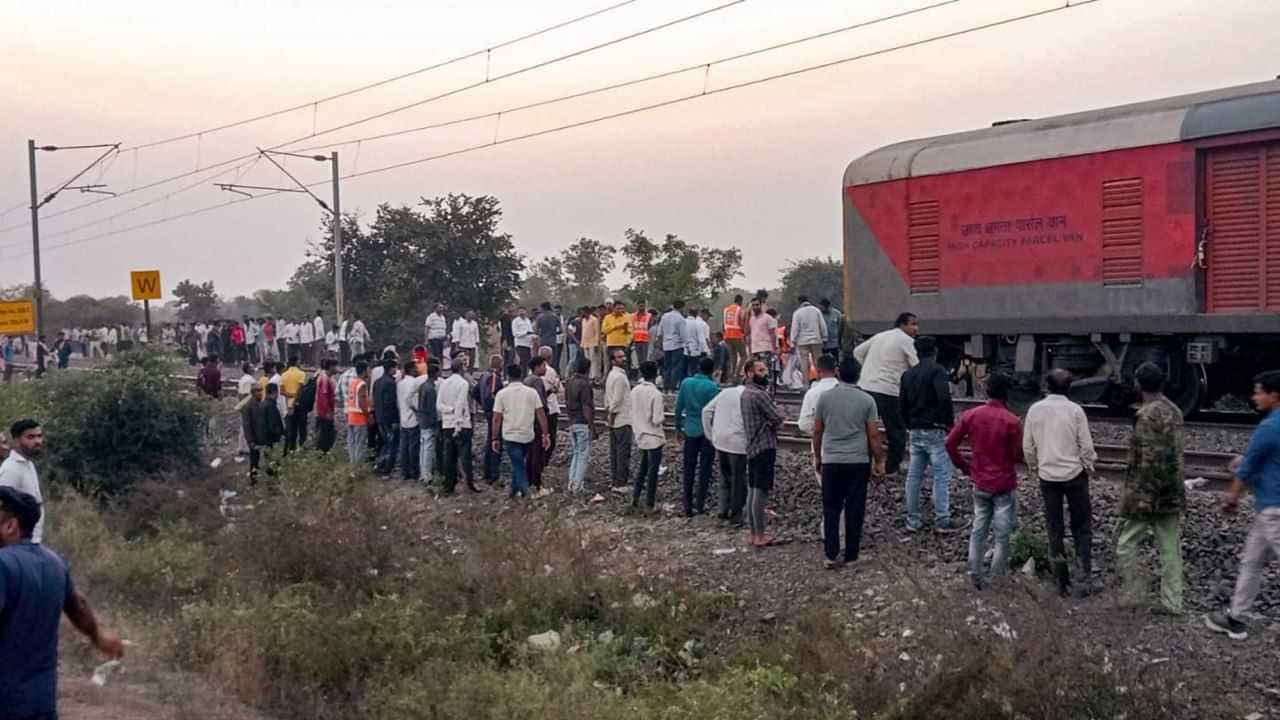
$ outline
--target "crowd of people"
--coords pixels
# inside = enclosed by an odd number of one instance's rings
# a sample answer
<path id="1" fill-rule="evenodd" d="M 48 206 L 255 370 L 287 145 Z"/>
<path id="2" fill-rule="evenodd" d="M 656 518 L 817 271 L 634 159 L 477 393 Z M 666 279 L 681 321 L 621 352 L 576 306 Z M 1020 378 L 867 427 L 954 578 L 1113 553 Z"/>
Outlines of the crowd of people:
<path id="1" fill-rule="evenodd" d="M 947 369 L 937 361 L 937 342 L 920 334 L 917 316 L 905 312 L 890 328 L 841 353 L 841 330 L 829 324 L 828 304 L 800 300 L 785 334 L 762 296 L 743 306 L 740 298 L 724 310 L 719 327 L 712 332 L 707 310 L 675 301 L 664 311 L 615 303 L 580 310 L 567 320 L 549 303 L 531 318 L 525 308 L 510 308 L 498 326 L 502 343 L 481 372 L 474 367 L 483 339 L 473 312 L 448 321 L 441 306 L 425 322 L 423 341 L 402 357 L 395 346 L 367 352 L 368 334 L 357 317 L 317 342 L 295 323 L 251 320 L 231 327 L 232 347 L 258 348 L 237 356 L 238 451 L 249 460 L 251 482 L 272 469 L 276 453 L 331 452 L 345 436 L 347 462 L 454 494 L 460 481 L 474 494 L 498 485 L 509 473 L 508 495 L 517 500 L 553 492 L 544 475 L 563 430 L 570 449 L 565 492 L 599 502 L 606 487 L 626 489 L 639 513 L 657 512 L 667 436 L 667 401 L 674 400 L 675 443 L 682 453 L 679 509 L 690 519 L 706 515 L 714 476 L 719 520 L 728 527 L 748 529 L 752 548 L 778 544 L 768 529 L 782 414 L 775 400 L 779 356 L 789 344 L 806 386 L 797 427 L 810 437 L 815 479 L 822 488 L 823 565 L 832 571 L 859 559 L 869 482 L 903 481 L 906 531 L 951 534 L 968 528 L 968 580 L 977 591 L 1000 583 L 1009 573 L 1010 539 L 1018 523 L 1019 465 L 1024 465 L 1043 502 L 1050 569 L 1061 594 L 1095 594 L 1090 486 L 1097 477 L 1098 457 L 1084 410 L 1068 398 L 1072 375 L 1057 368 L 1044 376 L 1045 395 L 1021 420 L 1005 405 L 1013 379 L 999 370 L 985 377 L 986 404 L 955 417 Z M 59 614 L 63 613 L 108 656 L 124 653 L 118 638 L 100 629 L 87 600 L 74 589 L 61 557 L 42 548 L 46 519 L 36 464 L 46 441 L 39 422 L 23 418 L 0 447 L 0 657 L 32 658 L 33 680 L 21 701 L 45 708 L 52 694 Z M 1137 562 L 1142 541 L 1152 536 L 1160 564 L 1160 609 L 1183 614 L 1182 516 L 1186 511 L 1182 413 L 1164 394 L 1165 370 L 1149 361 L 1135 370 L 1135 388 L 1140 396 L 1124 479 L 1115 557 L 1125 603 L 1141 603 L 1146 584 Z M 1207 628 L 1239 640 L 1248 636 L 1246 620 L 1271 557 L 1280 555 L 1280 370 L 1254 377 L 1253 403 L 1266 416 L 1232 469 L 1235 478 L 1223 501 L 1223 512 L 1236 512 L 1242 494 L 1253 492 L 1255 511 L 1230 605 L 1204 618 Z M 223 394 L 222 358 L 213 351 L 202 357 L 196 388 L 213 402 Z M 950 508 L 950 484 L 959 471 L 971 481 L 972 520 L 961 520 Z M 592 477 L 592 446 L 608 433 L 607 477 Z M 197 352 L 220 349 L 226 323 L 211 323 Z M 926 476 L 933 482 L 930 522 L 920 500 Z M 473 468 L 475 441 L 483 460 Z"/>

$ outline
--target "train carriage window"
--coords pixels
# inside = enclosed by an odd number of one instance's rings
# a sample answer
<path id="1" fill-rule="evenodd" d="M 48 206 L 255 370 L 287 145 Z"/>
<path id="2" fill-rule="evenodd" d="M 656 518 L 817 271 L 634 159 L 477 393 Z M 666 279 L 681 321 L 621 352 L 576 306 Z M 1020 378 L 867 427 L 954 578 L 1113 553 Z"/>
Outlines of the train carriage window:
<path id="1" fill-rule="evenodd" d="M 940 203 L 935 200 L 909 203 L 908 234 L 910 244 L 909 267 L 909 285 L 912 293 L 929 293 L 938 292 L 940 288 Z"/>
<path id="2" fill-rule="evenodd" d="M 1105 181 L 1102 186 L 1102 278 L 1105 285 L 1114 286 L 1129 286 L 1142 284 L 1143 256 L 1143 178 L 1125 178 Z"/>

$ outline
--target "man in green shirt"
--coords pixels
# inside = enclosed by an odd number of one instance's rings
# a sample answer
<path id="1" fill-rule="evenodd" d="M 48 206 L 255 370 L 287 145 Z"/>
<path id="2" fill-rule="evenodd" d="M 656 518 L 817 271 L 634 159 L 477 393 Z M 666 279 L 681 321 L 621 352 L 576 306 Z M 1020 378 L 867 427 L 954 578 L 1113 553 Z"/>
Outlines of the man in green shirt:
<path id="1" fill-rule="evenodd" d="M 681 383 L 677 397 L 675 413 L 675 423 L 678 435 L 683 442 L 684 471 L 683 496 L 685 517 L 705 514 L 705 502 L 710 480 L 715 451 L 709 439 L 705 435 L 702 423 L 702 409 L 720 392 L 719 384 L 711 378 L 715 368 L 715 361 L 705 354 L 700 360 L 697 374 L 686 379 Z M 698 480 L 695 493 L 694 477 L 696 471 Z"/>
<path id="2" fill-rule="evenodd" d="M 1186 505 L 1184 480 L 1183 421 L 1181 411 L 1162 393 L 1166 378 L 1164 371 L 1156 364 L 1147 362 L 1135 369 L 1135 381 L 1142 398 L 1130 440 L 1129 457 L 1119 514 L 1124 518 L 1116 550 L 1116 563 L 1122 577 L 1126 602 L 1137 603 L 1147 582 L 1137 574 L 1137 554 L 1140 543 L 1148 534 L 1153 535 L 1161 564 L 1161 601 L 1165 611 L 1180 615 L 1183 611 L 1183 564 L 1180 545 L 1181 517 Z"/>

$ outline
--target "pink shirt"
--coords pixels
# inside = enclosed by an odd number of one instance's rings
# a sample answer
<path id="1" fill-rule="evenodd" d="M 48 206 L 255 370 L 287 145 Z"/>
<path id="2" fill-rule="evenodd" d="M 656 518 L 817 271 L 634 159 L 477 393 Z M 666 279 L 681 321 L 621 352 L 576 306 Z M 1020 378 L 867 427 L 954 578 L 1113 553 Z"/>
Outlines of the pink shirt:
<path id="1" fill-rule="evenodd" d="M 777 320 L 763 311 L 760 315 L 750 315 L 748 321 L 748 353 L 776 352 L 777 346 Z"/>

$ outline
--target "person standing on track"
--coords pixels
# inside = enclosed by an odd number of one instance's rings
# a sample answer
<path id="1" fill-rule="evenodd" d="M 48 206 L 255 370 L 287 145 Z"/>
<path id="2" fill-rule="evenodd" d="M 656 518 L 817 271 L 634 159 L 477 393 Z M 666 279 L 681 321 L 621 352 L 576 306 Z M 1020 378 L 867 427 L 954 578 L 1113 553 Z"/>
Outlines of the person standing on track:
<path id="1" fill-rule="evenodd" d="M 648 352 L 651 335 L 649 328 L 650 318 L 649 312 L 646 308 L 645 303 L 642 301 L 637 304 L 636 312 L 631 316 L 636 367 L 649 360 Z"/>
<path id="2" fill-rule="evenodd" d="M 453 368 L 460 368 L 441 383 L 437 394 L 436 405 L 441 425 L 441 439 L 444 467 L 444 495 L 453 495 L 459 476 L 459 465 L 467 487 L 473 493 L 481 492 L 474 482 L 472 451 L 473 426 L 471 406 L 471 383 L 468 372 L 467 355 L 460 350 L 455 356 Z"/>
<path id="3" fill-rule="evenodd" d="M 742 417 L 741 398 L 745 388 L 740 384 L 722 390 L 703 409 L 702 418 L 704 432 L 719 454 L 720 476 L 718 500 L 719 520 L 740 529 L 744 524 L 743 515 L 747 494 L 747 440 Z"/>
<path id="4" fill-rule="evenodd" d="M 306 424 L 306 412 L 302 412 L 298 405 L 298 400 L 302 389 L 306 382 L 306 373 L 299 367 L 300 359 L 297 354 L 289 356 L 288 367 L 281 375 L 280 390 L 286 399 L 287 407 L 287 414 L 285 422 L 286 432 L 284 452 L 288 454 L 304 445 L 307 437 Z"/>
<path id="5" fill-rule="evenodd" d="M 804 384 L 808 388 L 810 376 L 817 358 L 823 354 L 823 349 L 827 339 L 827 322 L 818 308 L 810 303 L 808 296 L 802 295 L 797 298 L 800 306 L 792 313 L 790 335 L 790 339 L 798 355 L 799 364 L 804 380 Z"/>
<path id="6" fill-rule="evenodd" d="M 318 308 L 312 321 L 313 346 L 312 353 L 315 366 L 319 367 L 328 347 L 326 335 L 325 325 L 321 311 Z"/>
<path id="7" fill-rule="evenodd" d="M 632 440 L 632 421 L 630 415 L 630 402 L 631 386 L 625 370 L 625 357 L 621 351 L 616 351 L 609 357 L 612 364 L 606 383 L 605 392 L 605 407 L 608 426 L 610 430 L 610 462 L 611 480 L 615 488 L 630 486 L 630 460 Z"/>
<path id="8" fill-rule="evenodd" d="M 573 494 L 586 492 L 586 476 L 590 463 L 591 446 L 597 435 L 594 420 L 594 391 L 589 377 L 590 364 L 586 357 L 577 357 L 573 370 L 573 374 L 565 384 L 566 392 L 566 406 L 569 416 L 572 456 L 568 476 L 568 491 Z"/>
<path id="9" fill-rule="evenodd" d="M 1265 569 L 1271 559 L 1280 555 L 1280 369 L 1260 373 L 1254 380 L 1253 400 L 1256 410 L 1266 415 L 1254 432 L 1243 457 L 1238 457 L 1231 463 L 1235 478 L 1224 500 L 1222 511 L 1228 515 L 1237 511 L 1240 496 L 1248 490 L 1253 491 L 1255 498 L 1255 516 L 1243 550 L 1234 592 L 1229 607 L 1205 617 L 1206 626 L 1239 641 L 1248 638 L 1248 627 L 1242 620 L 1252 606 L 1260 589 Z"/>
<path id="10" fill-rule="evenodd" d="M 486 432 L 483 468 L 483 479 L 491 485 L 498 481 L 501 462 L 501 438 L 494 433 L 493 418 L 493 411 L 496 395 L 504 388 L 503 373 L 503 358 L 501 354 L 492 354 L 490 358 L 488 371 L 483 374 L 473 390 L 477 404 L 483 410 L 486 424 Z"/>
<path id="11" fill-rule="evenodd" d="M 946 438 L 946 449 L 955 466 L 971 478 L 973 486 L 973 521 L 968 554 L 968 575 L 973 588 L 980 589 L 988 584 L 988 576 L 984 569 L 988 530 L 993 535 L 994 551 L 990 572 L 990 577 L 1002 577 L 1007 573 L 1010 555 L 1009 540 L 1016 525 L 1018 477 L 1015 464 L 1022 462 L 1021 428 L 1018 417 L 1009 411 L 1004 402 L 1013 382 L 1008 374 L 997 372 L 989 376 L 986 382 L 987 403 L 963 414 Z M 961 454 L 959 446 L 967 440 L 972 450 L 972 462 Z"/>
<path id="12" fill-rule="evenodd" d="M 747 438 L 748 478 L 748 490 L 747 505 L 751 527 L 751 545 L 756 548 L 761 548 L 774 544 L 775 540 L 766 534 L 767 517 L 766 510 L 769 494 L 773 488 L 777 448 L 777 432 L 783 423 L 783 419 L 768 392 L 769 370 L 763 360 L 755 359 L 748 363 L 748 377 L 750 381 L 742 395 L 741 406 L 745 434 Z"/>
<path id="13" fill-rule="evenodd" d="M 926 468 L 932 466 L 934 517 L 934 530 L 944 533 L 954 532 L 967 526 L 951 518 L 949 491 L 953 468 L 945 447 L 946 434 L 955 423 L 947 371 L 936 362 L 937 346 L 933 337 L 920 337 L 913 341 L 920 363 L 902 375 L 899 399 L 900 410 L 909 430 L 911 450 L 906 486 L 907 530 L 913 532 L 922 529 L 920 494 Z"/>
<path id="14" fill-rule="evenodd" d="M 332 356 L 321 360 L 321 367 L 315 378 L 315 421 L 316 449 L 325 454 L 332 449 L 336 441 L 336 426 L 335 422 L 336 406 L 336 384 L 333 378 L 337 371 L 337 361 Z"/>
<path id="15" fill-rule="evenodd" d="M 609 361 L 599 347 L 600 341 L 600 321 L 594 314 L 589 306 L 584 306 L 582 310 L 580 342 L 580 352 L 585 355 L 591 364 L 590 377 L 597 385 L 601 384 L 610 366 Z"/>
<path id="16" fill-rule="evenodd" d="M 527 457 L 527 474 L 531 497 L 537 498 L 549 493 L 542 486 L 542 474 L 549 461 L 549 451 L 553 442 L 549 408 L 549 388 L 544 378 L 550 370 L 543 355 L 537 355 L 530 360 L 528 366 L 529 371 L 523 381 L 528 386 L 534 389 L 539 399 L 547 442 L 531 444 Z"/>
<path id="17" fill-rule="evenodd" d="M 711 376 L 715 368 L 714 361 L 705 355 L 699 362 L 698 374 L 686 379 L 681 385 L 677 397 L 675 409 L 675 425 L 678 436 L 683 444 L 683 499 L 685 516 L 691 518 L 705 513 L 705 505 L 716 451 L 704 431 L 702 420 L 703 409 L 720 392 L 720 387 Z"/>
<path id="18" fill-rule="evenodd" d="M 833 307 L 829 298 L 822 298 L 819 304 L 823 318 L 826 324 L 827 332 L 823 345 L 823 352 L 838 358 L 840 353 L 843 337 L 844 323 L 843 312 Z"/>
<path id="19" fill-rule="evenodd" d="M 631 421 L 636 445 L 640 451 L 641 457 L 639 471 L 635 478 L 632 507 L 639 507 L 642 491 L 644 494 L 644 508 L 650 512 L 655 512 L 658 477 L 665 440 L 664 424 L 665 416 L 665 402 L 662 394 L 654 384 L 658 374 L 656 363 L 647 362 L 640 367 L 641 380 L 631 392 L 629 400 Z M 623 354 L 622 350 L 614 349 L 614 353 Z"/>
<path id="20" fill-rule="evenodd" d="M 516 362 L 522 368 L 526 368 L 532 356 L 532 348 L 535 335 L 533 323 L 528 317 L 527 310 L 524 306 L 517 308 L 517 315 L 512 321 L 512 330 L 514 338 L 514 344 L 516 355 Z"/>
<path id="21" fill-rule="evenodd" d="M 382 373 L 374 380 L 372 392 L 373 414 L 381 440 L 381 454 L 377 470 L 384 476 L 389 476 L 394 470 L 398 462 L 400 413 L 397 385 L 397 362 L 394 354 L 386 353 L 381 363 Z"/>
<path id="22" fill-rule="evenodd" d="M 552 356 L 548 360 L 553 366 L 558 360 L 559 354 L 556 350 L 563 330 L 563 319 L 553 308 L 549 301 L 544 301 L 534 321 L 535 330 L 538 348 L 545 347 L 552 349 Z"/>
<path id="23" fill-rule="evenodd" d="M 726 306 L 722 312 L 723 328 L 723 338 L 729 349 L 729 356 L 728 367 L 732 371 L 722 376 L 721 382 L 727 384 L 735 383 L 738 379 L 740 371 L 746 359 L 746 347 L 743 327 L 745 319 L 744 310 L 742 306 L 743 296 L 739 294 L 734 297 L 733 302 Z"/>
<path id="24" fill-rule="evenodd" d="M 854 357 L 863 366 L 859 386 L 874 398 L 888 438 L 888 449 L 886 471 L 888 479 L 896 479 L 906 450 L 907 428 L 899 407 L 898 395 L 902 376 L 919 362 L 913 342 L 919 331 L 918 319 L 913 313 L 902 313 L 897 319 L 893 329 L 880 332 L 858 345 L 853 351 Z"/>
<path id="25" fill-rule="evenodd" d="M 867 482 L 872 477 L 881 478 L 884 474 L 884 458 L 878 422 L 878 411 L 873 399 L 856 385 L 861 368 L 855 359 L 847 358 L 840 365 L 838 383 L 820 394 L 814 408 L 812 449 L 823 495 L 824 568 L 834 569 L 858 559 L 865 516 Z M 845 523 L 845 548 L 842 558 L 840 554 L 840 517 L 843 512 Z M 834 361 L 829 355 L 819 358 L 821 368 Z"/>
<path id="26" fill-rule="evenodd" d="M 1070 566 L 1065 553 L 1064 541 L 1063 502 L 1067 504 L 1077 560 L 1083 574 L 1080 595 L 1092 593 L 1091 534 L 1092 517 L 1089 490 L 1090 477 L 1094 475 L 1097 458 L 1087 418 L 1083 409 L 1067 397 L 1072 381 L 1070 373 L 1062 368 L 1048 372 L 1045 381 L 1049 394 L 1030 408 L 1026 417 L 1023 444 L 1025 461 L 1032 477 L 1038 478 L 1045 507 L 1045 519 L 1050 558 L 1060 593 L 1065 596 L 1072 590 Z"/>
<path id="27" fill-rule="evenodd" d="M 601 331 L 604 336 L 606 351 L 611 358 L 615 350 L 622 351 L 627 361 L 624 367 L 630 377 L 630 348 L 633 338 L 633 332 L 632 317 L 627 313 L 625 303 L 621 301 L 614 303 L 611 312 L 601 320 Z"/>
<path id="28" fill-rule="evenodd" d="M 1164 371 L 1155 363 L 1145 362 L 1135 370 L 1135 385 L 1142 399 L 1131 435 L 1120 515 L 1124 518 L 1116 548 L 1116 564 L 1123 581 L 1125 603 L 1136 604 L 1145 592 L 1146 580 L 1137 575 L 1137 553 L 1140 541 L 1148 534 L 1153 534 L 1161 565 L 1161 601 L 1164 609 L 1175 615 L 1183 614 L 1183 588 L 1184 582 L 1180 527 L 1186 504 L 1183 427 L 1182 413 L 1163 393 L 1166 377 Z"/>
<path id="29" fill-rule="evenodd" d="M 452 327 L 452 341 L 455 354 L 460 351 L 467 357 L 469 369 L 478 367 L 478 353 L 480 334 L 480 330 L 475 311 L 469 309 L 463 317 L 456 318 Z"/>
<path id="30" fill-rule="evenodd" d="M 673 302 L 670 310 L 663 314 L 659 326 L 663 351 L 663 392 L 675 393 L 684 373 L 684 359 L 686 342 L 685 331 L 684 302 L 678 299 Z"/>
<path id="31" fill-rule="evenodd" d="M 779 353 L 778 323 L 775 317 L 766 312 L 764 301 L 758 297 L 751 302 L 747 325 L 749 359 L 758 359 L 764 362 L 766 369 L 766 379 L 771 378 L 774 365 Z M 745 382 L 751 382 L 749 377 Z"/>
<path id="32" fill-rule="evenodd" d="M 684 331 L 685 349 L 683 361 L 684 365 L 683 380 L 692 377 L 697 373 L 701 359 L 708 356 L 710 352 L 710 331 L 709 326 L 703 317 L 706 312 L 691 307 L 689 315 L 685 322 Z"/>
<path id="33" fill-rule="evenodd" d="M 444 362 L 445 345 L 448 337 L 448 327 L 444 312 L 444 306 L 440 303 L 436 303 L 432 312 L 427 317 L 424 324 L 424 334 L 426 343 L 431 353 L 431 357 L 440 363 Z"/>
<path id="34" fill-rule="evenodd" d="M 522 381 L 523 370 L 520 365 L 512 364 L 507 368 L 508 384 L 496 395 L 493 411 L 493 430 L 495 437 L 491 444 L 496 452 L 504 445 L 509 455 L 513 469 L 510 497 L 524 499 L 529 493 L 527 470 L 528 453 L 531 445 L 540 443 L 544 449 L 549 446 L 550 441 L 543 404 L 536 390 Z"/>
<path id="35" fill-rule="evenodd" d="M 371 405 L 368 383 L 368 363 L 362 359 L 357 359 L 353 367 L 354 373 L 345 392 L 345 407 L 348 436 L 347 441 L 350 465 L 354 466 L 365 461 L 368 451 L 368 429 Z"/>

